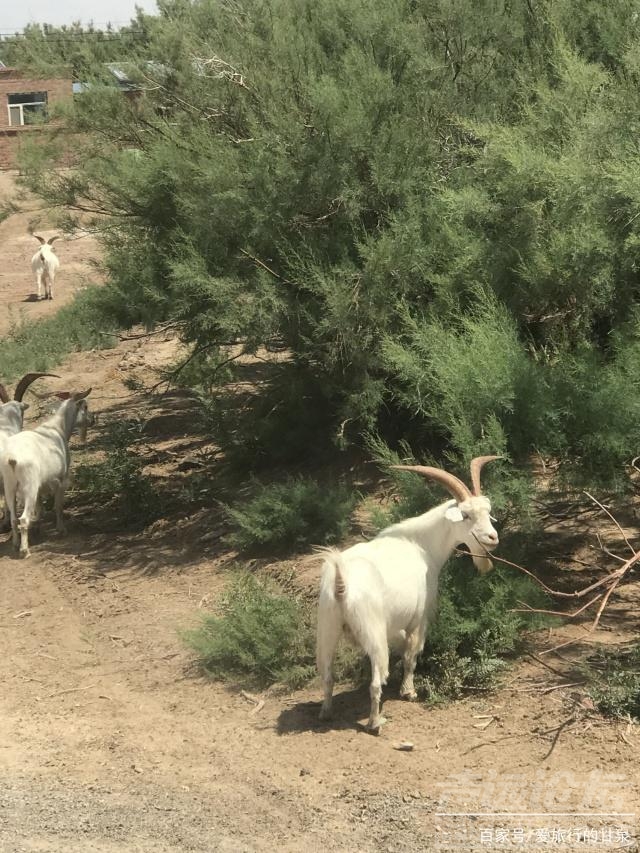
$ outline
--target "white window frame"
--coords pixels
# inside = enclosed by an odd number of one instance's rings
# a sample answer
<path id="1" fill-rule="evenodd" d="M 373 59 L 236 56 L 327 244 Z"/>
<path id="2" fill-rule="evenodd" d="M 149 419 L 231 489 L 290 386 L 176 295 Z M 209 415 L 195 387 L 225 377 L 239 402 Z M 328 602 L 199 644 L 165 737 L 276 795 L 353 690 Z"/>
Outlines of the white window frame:
<path id="1" fill-rule="evenodd" d="M 27 101 L 19 103 L 7 103 L 9 127 L 25 126 L 24 111 L 24 106 L 34 106 L 38 105 L 43 107 L 43 113 L 44 113 L 48 105 L 47 93 L 45 91 L 45 100 L 41 101 Z M 14 124 L 12 120 L 12 114 L 11 110 L 15 108 L 19 109 L 20 120 L 18 124 Z M 22 93 L 17 92 L 15 93 L 8 93 L 12 96 L 20 95 Z M 25 93 L 26 95 L 31 93 Z"/>

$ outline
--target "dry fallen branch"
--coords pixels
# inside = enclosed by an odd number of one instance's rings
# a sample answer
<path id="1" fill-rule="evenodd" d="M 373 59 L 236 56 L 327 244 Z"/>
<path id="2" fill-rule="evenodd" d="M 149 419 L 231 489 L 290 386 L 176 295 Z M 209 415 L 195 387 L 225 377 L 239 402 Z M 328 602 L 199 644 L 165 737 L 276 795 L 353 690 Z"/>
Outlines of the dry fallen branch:
<path id="1" fill-rule="evenodd" d="M 94 688 L 98 686 L 98 685 L 94 683 L 89 685 L 76 687 L 53 692 L 42 697 L 37 697 L 37 701 L 39 701 L 75 692 L 85 691 Z"/>
<path id="2" fill-rule="evenodd" d="M 620 532 L 631 552 L 635 557 L 636 552 L 629 541 L 621 526 L 609 510 L 594 497 L 590 493 L 585 491 L 585 494 L 598 506 L 602 509 L 616 526 Z"/>

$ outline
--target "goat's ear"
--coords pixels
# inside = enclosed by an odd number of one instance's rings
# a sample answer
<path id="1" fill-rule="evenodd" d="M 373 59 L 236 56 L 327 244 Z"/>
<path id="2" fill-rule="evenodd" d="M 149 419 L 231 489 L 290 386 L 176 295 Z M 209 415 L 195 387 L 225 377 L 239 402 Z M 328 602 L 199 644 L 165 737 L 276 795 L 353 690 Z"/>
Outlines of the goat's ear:
<path id="1" fill-rule="evenodd" d="M 54 396 L 55 396 L 62 400 L 66 400 L 70 398 L 71 397 L 71 393 L 67 391 L 61 391 L 59 392 L 55 392 Z"/>
<path id="2" fill-rule="evenodd" d="M 31 235 L 36 238 L 39 242 L 42 246 L 43 245 L 47 242 L 42 237 L 36 234 Z"/>
<path id="3" fill-rule="evenodd" d="M 464 515 L 457 505 L 455 505 L 448 508 L 445 512 L 445 518 L 451 522 L 459 522 L 463 521 L 465 517 Z"/>
<path id="4" fill-rule="evenodd" d="M 30 404 L 24 402 L 20 402 L 20 406 L 22 410 L 23 414 L 30 406 Z"/>

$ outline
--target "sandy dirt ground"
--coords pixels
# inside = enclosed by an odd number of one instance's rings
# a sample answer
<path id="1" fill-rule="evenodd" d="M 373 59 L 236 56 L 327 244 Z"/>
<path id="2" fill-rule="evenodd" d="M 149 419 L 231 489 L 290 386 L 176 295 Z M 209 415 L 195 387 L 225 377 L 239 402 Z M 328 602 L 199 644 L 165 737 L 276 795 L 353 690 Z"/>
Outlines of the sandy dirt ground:
<path id="1" fill-rule="evenodd" d="M 368 708 L 367 690 L 338 687 L 333 725 L 317 723 L 319 685 L 294 693 L 266 692 L 260 709 L 240 692 L 201 678 L 177 632 L 193 624 L 224 585 L 226 556 L 215 533 L 221 522 L 217 509 L 203 510 L 193 516 L 178 513 L 138 534 L 112 534 L 106 515 L 75 508 L 71 503 L 68 535 L 59 538 L 47 517 L 33 539 L 31 560 L 18 561 L 4 535 L 0 545 L 0 852 L 50 851 L 80 853 L 178 853 L 182 851 L 374 851 L 638 849 L 635 839 L 640 809 L 639 730 L 628 722 L 604 720 L 590 707 L 572 670 L 586 634 L 584 626 L 559 627 L 533 639 L 533 656 L 509 670 L 503 688 L 436 709 L 400 701 L 393 685 L 385 691 L 387 724 L 377 739 L 362 731 Z M 90 458 L 108 420 L 136 416 L 148 421 L 149 473 L 165 472 L 205 441 L 189 432 L 184 397 L 132 391 L 131 377 L 151 383 L 156 369 L 176 359 L 176 343 L 170 339 L 142 338 L 120 342 L 114 349 L 73 355 L 58 371 L 67 387 L 93 386 L 92 408 L 100 416 L 85 452 L 75 446 L 74 454 Z M 84 260 L 87 242 L 61 243 L 60 301 L 21 305 L 31 286 L 28 260 L 34 245 L 25 233 L 29 213 L 18 213 L 0 225 L 0 256 L 13 258 L 15 273 L 5 265 L 0 280 L 0 321 L 16 305 L 38 314 L 55 309 L 94 275 Z M 626 640 L 638 635 L 640 582 L 626 584 L 599 632 L 604 643 Z M 308 581 L 317 575 L 317 562 L 306 555 L 289 563 Z M 569 638 L 578 644 L 543 654 Z M 629 534 L 640 542 L 640 530 L 630 527 Z M 10 187 L 7 176 L 0 175 L 0 187 Z M 411 752 L 394 748 L 410 741 Z"/>

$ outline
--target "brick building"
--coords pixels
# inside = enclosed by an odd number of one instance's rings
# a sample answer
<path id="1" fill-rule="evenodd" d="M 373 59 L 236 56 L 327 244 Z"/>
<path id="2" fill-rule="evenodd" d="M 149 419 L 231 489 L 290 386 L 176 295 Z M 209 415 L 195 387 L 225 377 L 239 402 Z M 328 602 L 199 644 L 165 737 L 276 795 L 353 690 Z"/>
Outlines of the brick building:
<path id="1" fill-rule="evenodd" d="M 42 132 L 43 125 L 48 121 L 51 111 L 56 104 L 72 97 L 72 78 L 37 78 L 13 68 L 0 65 L 0 169 L 14 168 L 19 147 L 26 138 L 34 139 L 34 135 Z"/>

